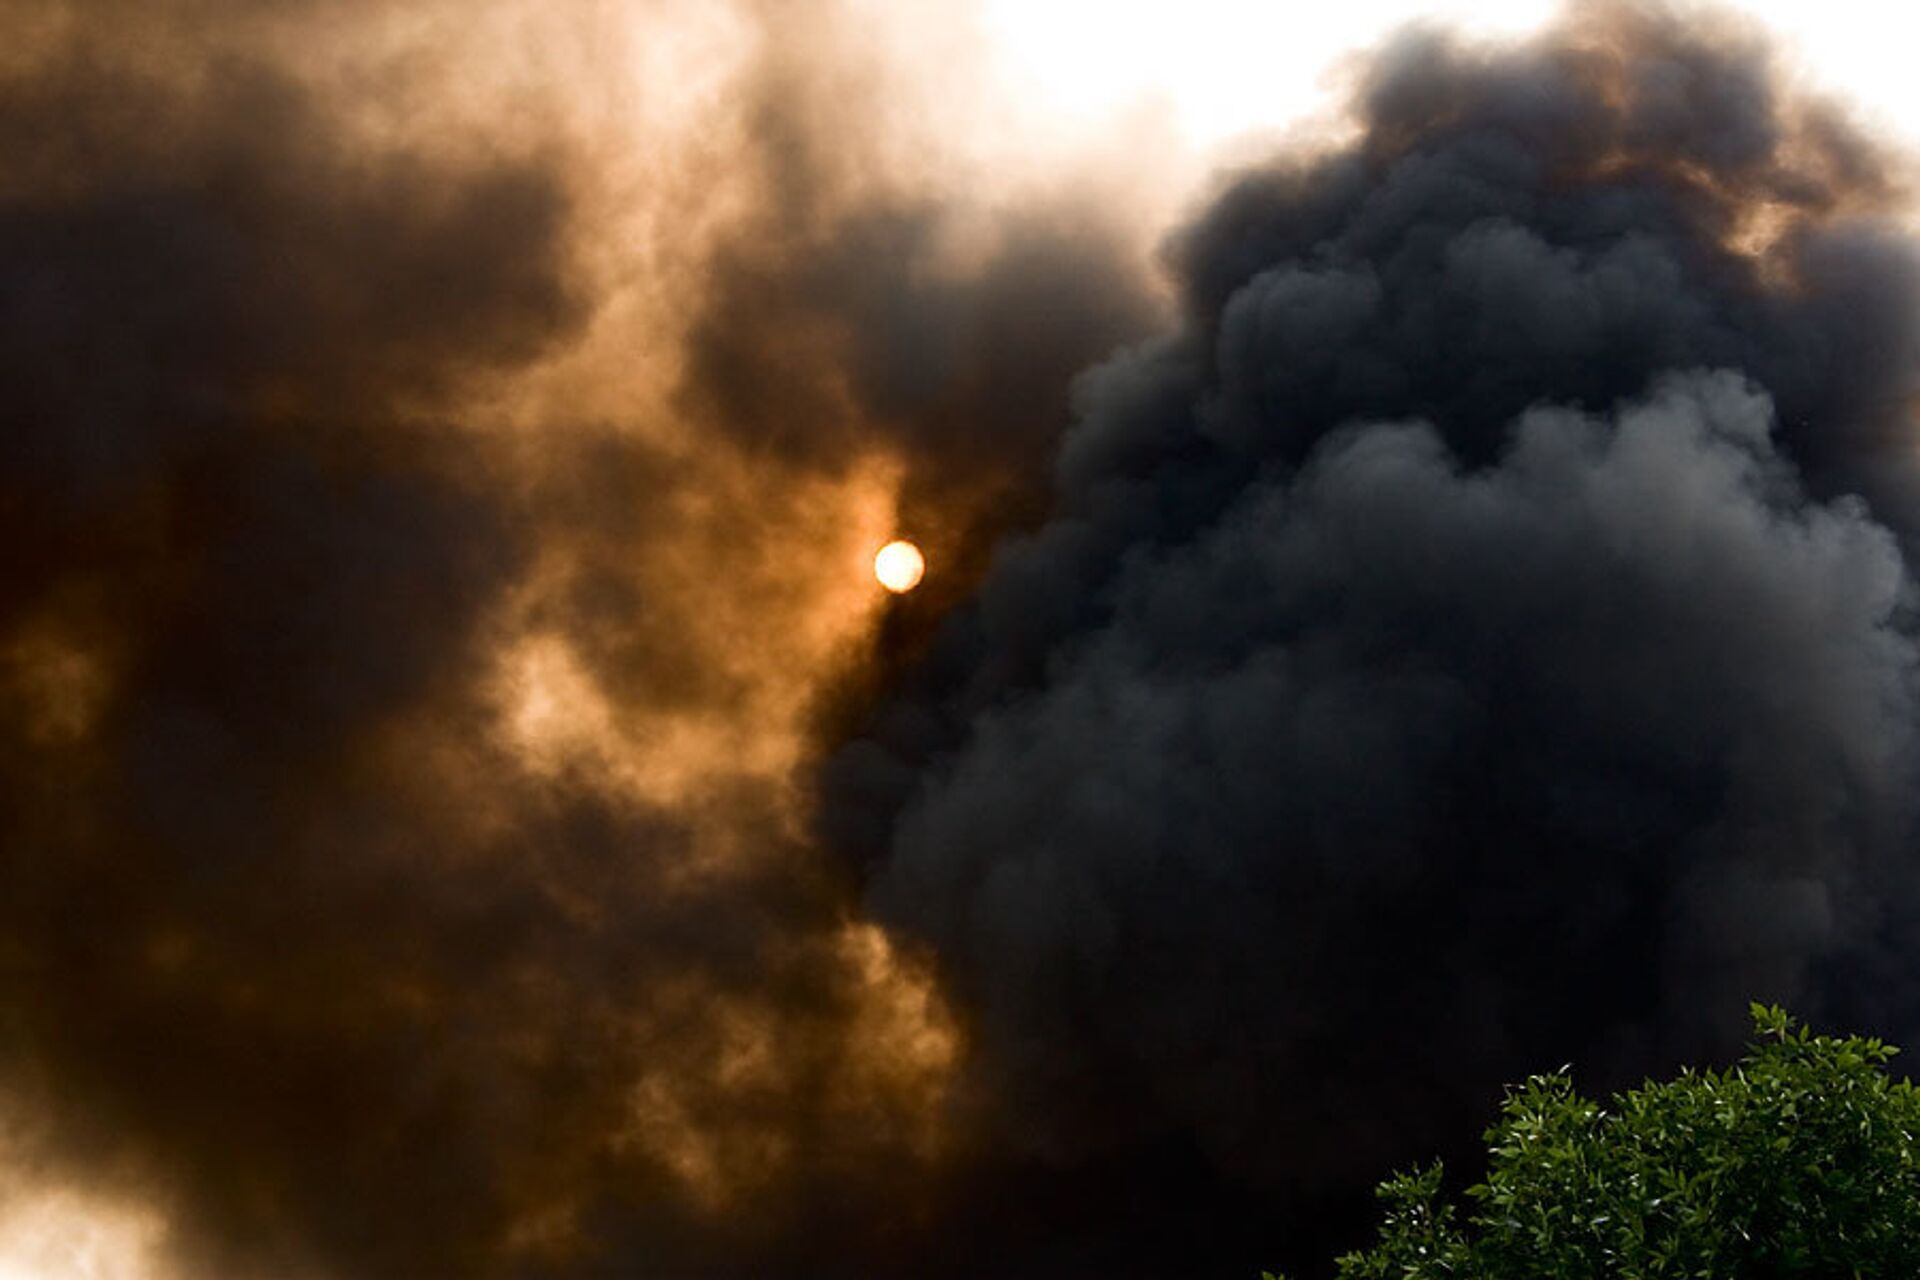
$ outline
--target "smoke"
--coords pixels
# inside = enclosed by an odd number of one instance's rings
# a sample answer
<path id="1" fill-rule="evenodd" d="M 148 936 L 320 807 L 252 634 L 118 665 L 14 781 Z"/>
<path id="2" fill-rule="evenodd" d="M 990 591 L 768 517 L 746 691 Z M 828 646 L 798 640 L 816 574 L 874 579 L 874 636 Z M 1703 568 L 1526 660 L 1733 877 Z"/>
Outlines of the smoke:
<path id="1" fill-rule="evenodd" d="M 1152 314 L 1134 240 L 1070 189 L 947 199 L 944 169 L 906 165 L 907 140 L 867 122 L 896 67 L 852 37 L 858 14 L 761 8 L 362 4 L 8 5 L 0 94 L 0 541 L 0 1085 L 9 1247 L 44 1206 L 138 1225 L 143 1272 L 227 1276 L 744 1275 L 878 1267 L 924 1202 L 947 1153 L 954 1028 L 923 967 L 862 916 L 853 879 L 808 841 L 797 777 L 823 693 L 854 669 L 880 618 L 866 559 L 912 496 L 938 544 L 982 540 L 1000 505 L 1036 491 L 999 448 L 1036 460 L 1064 421 L 1067 377 Z M 947 437 L 971 421 L 991 423 L 986 451 Z"/>
<path id="2" fill-rule="evenodd" d="M 1795 95 L 1760 38 L 1731 24 L 1618 9 L 1581 11 L 1531 45 L 1491 49 L 1416 30 L 1357 67 L 1351 133 L 1222 180 L 1151 263 L 1142 238 L 1170 168 L 1028 140 L 980 96 L 982 50 L 966 9 L 836 4 L 74 3 L 0 0 L 0 957 L 0 1258 L 57 1232 L 126 1236 L 137 1274 L 234 1277 L 1236 1275 L 1339 1234 L 1338 1208 L 1389 1164 L 1467 1137 L 1501 1080 L 1567 1059 L 1615 1076 L 1722 1049 L 1752 995 L 1896 1033 L 1915 1023 L 1909 841 L 1915 743 L 1908 559 L 1920 532 L 1909 433 L 1916 269 L 1901 168 L 1833 108 Z M 869 580 L 871 550 L 902 532 L 929 550 L 928 586 L 890 603 Z"/>
<path id="3" fill-rule="evenodd" d="M 1731 20 L 1600 5 L 1519 46 L 1482 47 L 1425 27 L 1405 32 L 1355 70 L 1349 139 L 1233 175 L 1167 248 L 1183 321 L 1080 377 L 1047 524 L 1002 544 L 981 587 L 824 771 L 826 831 L 861 860 L 878 920 L 929 945 L 973 1045 L 970 1079 L 1008 1151 L 1090 1186 L 1138 1169 L 1156 1208 L 1108 1213 L 1114 1267 L 1246 1266 L 1244 1228 L 1215 1247 L 1166 1224 L 1213 1197 L 1256 1186 L 1268 1197 L 1267 1256 L 1313 1253 L 1323 1207 L 1345 1206 L 1390 1165 L 1461 1148 L 1505 1081 L 1568 1061 L 1603 1086 L 1737 1046 L 1746 999 L 1761 998 L 1902 1035 L 1919 1025 L 1912 846 L 1916 768 L 1912 419 L 1919 268 L 1900 167 L 1829 105 L 1795 94 L 1761 36 Z M 1171 1150 L 1200 1156 L 1164 1176 Z"/>

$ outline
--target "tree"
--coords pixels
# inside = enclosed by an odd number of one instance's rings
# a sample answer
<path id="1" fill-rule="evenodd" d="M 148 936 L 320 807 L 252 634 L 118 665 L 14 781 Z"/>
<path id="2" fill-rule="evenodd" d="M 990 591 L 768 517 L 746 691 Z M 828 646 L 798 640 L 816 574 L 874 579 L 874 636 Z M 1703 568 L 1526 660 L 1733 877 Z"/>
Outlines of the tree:
<path id="1" fill-rule="evenodd" d="M 1885 1070 L 1896 1049 L 1872 1038 L 1814 1036 L 1780 1009 L 1753 1005 L 1757 1041 L 1739 1064 L 1721 1072 L 1703 1069 L 1619 1095 L 1605 1108 L 1577 1094 L 1565 1071 L 1535 1077 L 1507 1094 L 1498 1122 L 1489 1131 L 1486 1181 L 1468 1188 L 1465 1207 L 1445 1197 L 1440 1164 L 1394 1177 L 1378 1189 L 1386 1210 L 1374 1246 L 1338 1259 L 1340 1280 L 1772 1280 L 1776 1277 L 1920 1277 L 1920 1093 Z"/>

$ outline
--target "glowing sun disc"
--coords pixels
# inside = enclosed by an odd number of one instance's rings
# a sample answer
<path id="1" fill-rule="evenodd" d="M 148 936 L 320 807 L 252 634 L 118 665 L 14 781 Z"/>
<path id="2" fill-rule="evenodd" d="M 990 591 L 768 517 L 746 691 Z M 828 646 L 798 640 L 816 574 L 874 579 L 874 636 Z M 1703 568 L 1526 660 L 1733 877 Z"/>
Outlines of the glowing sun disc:
<path id="1" fill-rule="evenodd" d="M 879 583 L 893 593 L 905 593 L 917 586 L 924 575 L 925 561 L 918 547 L 910 541 L 897 540 L 887 544 L 879 550 L 874 559 L 874 574 Z"/>

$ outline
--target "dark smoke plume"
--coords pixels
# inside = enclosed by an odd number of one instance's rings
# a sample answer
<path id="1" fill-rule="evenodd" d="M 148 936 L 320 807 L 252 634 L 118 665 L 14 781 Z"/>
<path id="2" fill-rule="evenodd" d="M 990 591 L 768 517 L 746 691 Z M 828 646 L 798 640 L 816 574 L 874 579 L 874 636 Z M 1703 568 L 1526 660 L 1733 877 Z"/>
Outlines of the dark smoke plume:
<path id="1" fill-rule="evenodd" d="M 1580 10 L 1528 45 L 1488 49 L 1420 28 L 1384 47 L 1356 77 L 1353 142 L 1239 174 L 1169 246 L 1184 323 L 1086 373 L 1056 466 L 1056 512 L 1042 529 L 1003 544 L 978 592 L 826 771 L 828 832 L 867 866 L 876 917 L 929 945 L 973 1040 L 972 1083 L 1010 1150 L 1099 1196 L 1144 1169 L 1141 1205 L 1109 1214 L 1110 1265 L 1242 1274 L 1246 1236 L 1187 1235 L 1178 1208 L 1257 1186 L 1273 1208 L 1266 1257 L 1311 1251 L 1310 1209 L 1468 1138 L 1505 1081 L 1569 1061 L 1604 1085 L 1737 1046 L 1746 999 L 1763 997 L 1908 1037 L 1920 1022 L 1914 833 L 1917 689 L 1910 561 L 1920 517 L 1912 487 L 1920 266 L 1896 166 L 1831 108 L 1790 95 L 1763 41 L 1735 23 L 1611 5 Z M 1171 1152 L 1197 1153 L 1179 1174 L 1154 1179 Z"/>
<path id="2" fill-rule="evenodd" d="M 1503 1079 L 1568 1059 L 1616 1075 L 1719 1049 L 1749 995 L 1898 1034 L 1915 1024 L 1911 877 L 1914 471 L 1908 459 L 1916 266 L 1898 169 L 1834 111 L 1789 96 L 1760 41 L 1728 25 L 1601 9 L 1507 51 L 1415 33 L 1370 61 L 1355 90 L 1355 141 L 1235 177 L 1166 247 L 1177 315 L 1142 270 L 1123 179 L 1075 170 L 1004 185 L 958 154 L 959 105 L 882 31 L 887 5 L 791 5 L 0 0 L 0 927 L 0 1200 L 68 1187 L 156 1215 L 156 1275 L 285 1278 L 1237 1275 L 1319 1245 L 1320 1226 L 1387 1165 L 1460 1139 Z M 941 569 L 920 594 L 885 606 L 865 572 L 875 542 L 905 529 Z M 942 72 L 965 58 L 965 22 L 921 14 Z"/>

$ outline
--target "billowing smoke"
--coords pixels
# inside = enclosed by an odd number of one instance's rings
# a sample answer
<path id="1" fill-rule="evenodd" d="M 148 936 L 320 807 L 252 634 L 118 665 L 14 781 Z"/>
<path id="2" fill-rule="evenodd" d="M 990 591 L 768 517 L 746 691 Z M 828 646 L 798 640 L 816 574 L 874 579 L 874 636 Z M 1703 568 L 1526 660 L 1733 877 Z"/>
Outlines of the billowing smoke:
<path id="1" fill-rule="evenodd" d="M 923 971 L 862 917 L 853 878 L 808 843 L 795 767 L 810 749 L 819 691 L 856 667 L 880 608 L 866 565 L 904 494 L 921 494 L 929 543 L 981 544 L 997 510 L 1030 502 L 1075 369 L 1145 329 L 1150 306 L 1133 242 L 1064 184 L 973 211 L 891 157 L 873 117 L 889 68 L 837 7 L 296 4 L 67 4 L 7 3 L 0 105 L 0 852 L 0 1150 L 9 1205 L 76 1189 L 161 1223 L 148 1266 L 178 1276 L 765 1275 L 872 1271 L 897 1252 L 953 1144 L 947 1097 L 956 1036 Z M 989 448 L 944 441 L 979 421 Z"/>
<path id="2" fill-rule="evenodd" d="M 1212 1176 L 1162 1178 L 1154 1204 L 1177 1205 L 1250 1185 L 1301 1211 L 1472 1136 L 1505 1081 L 1571 1061 L 1599 1088 L 1737 1046 L 1747 999 L 1761 998 L 1903 1034 L 1916 1025 L 1916 657 L 1909 561 L 1920 520 L 1911 485 L 1920 267 L 1894 167 L 1833 108 L 1792 97 L 1758 38 L 1736 25 L 1616 6 L 1583 10 L 1523 47 L 1484 49 L 1427 29 L 1399 36 L 1356 75 L 1352 140 L 1237 175 L 1169 246 L 1184 322 L 1086 372 L 1056 464 L 1056 509 L 1043 528 L 1004 543 L 977 594 L 826 772 L 828 830 L 863 860 L 878 920 L 926 943 L 973 1039 L 975 1081 L 1012 1149 L 1066 1177 L 1158 1166 L 1184 1149 Z M 1232 1264 L 1138 1207 L 1128 1255 Z"/>
<path id="3" fill-rule="evenodd" d="M 0 1249 L 44 1205 L 137 1224 L 155 1277 L 1234 1275 L 1312 1251 L 1383 1168 L 1470 1137 L 1502 1079 L 1568 1059 L 1615 1077 L 1724 1047 L 1751 995 L 1896 1034 L 1914 1025 L 1910 828 L 1915 718 L 1908 562 L 1920 530 L 1909 444 L 1916 267 L 1897 167 L 1835 111 L 1788 95 L 1762 43 L 1729 25 L 1596 10 L 1514 50 L 1409 35 L 1359 72 L 1351 136 L 1230 179 L 1164 247 L 1172 301 L 1147 266 L 1139 226 L 1153 177 L 1063 149 L 1013 163 L 972 95 L 967 8 L 834 3 L 0 0 L 0 1054 Z M 926 544 L 937 570 L 916 596 L 885 603 L 866 559 L 899 531 Z"/>

